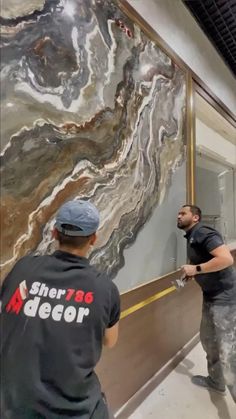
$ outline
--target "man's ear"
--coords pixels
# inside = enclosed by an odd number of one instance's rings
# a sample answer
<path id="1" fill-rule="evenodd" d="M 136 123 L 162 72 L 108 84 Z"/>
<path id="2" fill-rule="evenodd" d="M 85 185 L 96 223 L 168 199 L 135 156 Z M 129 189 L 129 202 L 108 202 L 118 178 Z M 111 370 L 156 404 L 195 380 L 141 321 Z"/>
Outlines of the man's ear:
<path id="1" fill-rule="evenodd" d="M 94 233 L 90 236 L 90 245 L 92 245 L 92 247 L 95 243 L 97 239 L 97 235 L 98 234 Z"/>
<path id="2" fill-rule="evenodd" d="M 198 216 L 197 214 L 193 216 L 194 222 L 199 222 L 200 218 L 199 220 L 199 214 Z"/>
<path id="3" fill-rule="evenodd" d="M 58 240 L 58 230 L 54 227 L 52 231 L 51 232 L 51 237 L 56 240 Z"/>

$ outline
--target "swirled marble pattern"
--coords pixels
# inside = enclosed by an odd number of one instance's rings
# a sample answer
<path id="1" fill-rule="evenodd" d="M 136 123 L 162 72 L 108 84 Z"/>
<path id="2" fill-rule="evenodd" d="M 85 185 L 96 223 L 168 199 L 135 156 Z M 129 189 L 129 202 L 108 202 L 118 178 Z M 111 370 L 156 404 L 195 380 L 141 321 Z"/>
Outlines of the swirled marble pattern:
<path id="1" fill-rule="evenodd" d="M 81 198 L 90 199 L 100 208 L 102 218 L 97 245 L 90 256 L 93 263 L 105 270 L 114 278 L 125 262 L 124 249 L 133 245 L 139 233 L 169 193 L 175 173 L 186 162 L 185 127 L 185 74 L 173 61 L 121 12 L 116 2 L 111 0 L 32 0 L 25 3 L 11 0 L 2 8 L 1 25 L 1 83 L 1 165 L 2 187 L 1 219 L 2 225 L 2 275 L 6 274 L 18 258 L 31 250 L 42 253 L 53 250 L 50 232 L 57 209 L 65 200 Z"/>

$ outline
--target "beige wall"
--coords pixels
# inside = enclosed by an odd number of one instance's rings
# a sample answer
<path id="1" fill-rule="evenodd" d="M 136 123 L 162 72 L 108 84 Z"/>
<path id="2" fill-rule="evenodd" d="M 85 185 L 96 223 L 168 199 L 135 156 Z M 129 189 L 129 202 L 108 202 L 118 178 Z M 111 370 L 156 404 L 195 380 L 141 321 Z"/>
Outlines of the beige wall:
<path id="1" fill-rule="evenodd" d="M 232 112 L 236 114 L 236 85 L 234 77 L 217 52 L 198 25 L 192 16 L 182 3 L 181 0 L 127 0 L 130 4 L 154 29 L 167 43 L 188 65 L 207 85 Z"/>

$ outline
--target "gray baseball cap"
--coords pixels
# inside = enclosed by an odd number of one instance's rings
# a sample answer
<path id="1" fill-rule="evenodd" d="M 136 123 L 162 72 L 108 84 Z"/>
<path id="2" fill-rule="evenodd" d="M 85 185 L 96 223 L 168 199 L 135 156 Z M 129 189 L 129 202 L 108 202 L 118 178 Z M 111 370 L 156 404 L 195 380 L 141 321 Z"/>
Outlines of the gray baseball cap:
<path id="1" fill-rule="evenodd" d="M 82 200 L 76 200 L 72 201 L 69 201 L 62 205 L 59 210 L 56 216 L 56 221 L 55 226 L 57 230 L 67 236 L 82 236 L 86 237 L 94 233 L 98 228 L 100 219 L 98 210 L 93 204 L 88 201 Z M 73 226 L 75 229 L 71 229 L 67 226 Z"/>

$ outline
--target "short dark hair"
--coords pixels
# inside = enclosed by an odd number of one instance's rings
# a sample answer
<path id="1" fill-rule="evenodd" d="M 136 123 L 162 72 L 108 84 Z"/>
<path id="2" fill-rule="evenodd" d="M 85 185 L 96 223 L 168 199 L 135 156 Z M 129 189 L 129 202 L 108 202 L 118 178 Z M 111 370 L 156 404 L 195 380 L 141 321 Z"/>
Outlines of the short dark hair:
<path id="1" fill-rule="evenodd" d="M 89 240 L 91 236 L 69 236 L 62 233 L 57 230 L 58 234 L 58 240 L 60 245 L 65 245 L 72 248 L 80 248 L 85 246 Z M 78 230 L 78 228 L 72 225 L 67 224 L 63 224 L 62 226 L 65 230 L 69 230 L 74 231 Z"/>
<path id="2" fill-rule="evenodd" d="M 202 216 L 202 212 L 200 208 L 198 206 L 189 204 L 185 204 L 185 205 L 182 206 L 185 207 L 189 207 L 192 214 L 194 215 L 198 215 L 199 217 L 199 221 L 201 221 Z"/>

